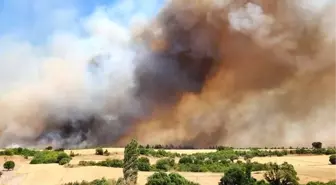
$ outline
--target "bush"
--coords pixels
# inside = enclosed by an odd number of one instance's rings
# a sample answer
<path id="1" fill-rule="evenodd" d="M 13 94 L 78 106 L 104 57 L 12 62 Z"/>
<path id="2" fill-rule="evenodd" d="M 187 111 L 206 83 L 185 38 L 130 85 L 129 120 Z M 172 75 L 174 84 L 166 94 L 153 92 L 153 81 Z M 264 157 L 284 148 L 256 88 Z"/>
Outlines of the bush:
<path id="1" fill-rule="evenodd" d="M 174 159 L 166 158 L 164 159 L 159 159 L 156 163 L 155 168 L 156 166 L 156 169 L 165 171 L 169 171 L 170 169 L 174 167 L 175 163 Z"/>
<path id="2" fill-rule="evenodd" d="M 52 150 L 53 147 L 51 146 L 49 146 L 44 149 L 46 150 Z"/>
<path id="3" fill-rule="evenodd" d="M 98 155 L 104 155 L 104 152 L 102 148 L 97 148 L 95 154 Z"/>
<path id="4" fill-rule="evenodd" d="M 335 165 L 336 163 L 336 155 L 334 154 L 335 155 L 331 155 L 329 158 L 329 162 L 333 165 Z"/>
<path id="5" fill-rule="evenodd" d="M 4 151 L 4 155 L 11 156 L 15 155 L 14 154 L 14 153 L 11 149 L 7 149 Z"/>
<path id="6" fill-rule="evenodd" d="M 13 170 L 15 166 L 15 165 L 14 161 L 6 161 L 3 165 L 4 168 L 8 170 Z"/>
<path id="7" fill-rule="evenodd" d="M 71 182 L 63 184 L 64 185 L 123 185 L 120 182 L 120 181 L 111 180 L 107 180 L 104 178 L 100 179 L 97 179 L 90 182 L 86 181 L 78 182 Z"/>
<path id="8" fill-rule="evenodd" d="M 192 164 L 193 162 L 193 160 L 191 156 L 185 156 L 179 159 L 179 164 Z"/>
<path id="9" fill-rule="evenodd" d="M 109 156 L 110 154 L 110 152 L 108 152 L 107 148 L 104 152 L 105 157 L 106 156 Z"/>
<path id="10" fill-rule="evenodd" d="M 93 161 L 80 161 L 78 165 L 81 166 L 103 166 L 107 167 L 122 168 L 123 166 L 123 161 L 118 159 L 105 159 L 107 160 L 97 162 Z"/>
<path id="11" fill-rule="evenodd" d="M 162 172 L 157 172 L 155 173 L 149 177 L 148 177 L 146 185 L 198 185 L 198 184 L 187 180 L 182 176 L 176 173 L 170 173 L 168 176 L 166 173 Z"/>
<path id="12" fill-rule="evenodd" d="M 138 169 L 141 171 L 150 171 L 151 169 L 151 167 L 149 159 L 145 157 L 142 157 L 138 159 Z"/>
<path id="13" fill-rule="evenodd" d="M 62 152 L 58 154 L 57 157 L 57 163 L 59 163 L 62 159 L 67 158 L 68 158 L 70 162 L 70 158 L 71 159 L 69 155 L 63 152 Z"/>
<path id="14" fill-rule="evenodd" d="M 54 163 L 58 163 L 64 158 L 69 158 L 69 161 L 71 158 L 67 154 L 63 152 L 59 152 L 47 150 L 48 151 L 44 151 L 37 153 L 31 161 L 30 164 L 43 164 Z"/>
<path id="15" fill-rule="evenodd" d="M 75 153 L 72 151 L 70 151 L 70 157 L 75 157 Z"/>
<path id="16" fill-rule="evenodd" d="M 59 165 L 64 165 L 69 163 L 71 159 L 69 158 L 63 158 L 59 161 Z"/>
<path id="17" fill-rule="evenodd" d="M 101 161 L 95 164 L 98 166 L 104 166 L 108 167 L 121 168 L 123 167 L 123 160 L 115 159 L 106 159 L 105 161 Z"/>

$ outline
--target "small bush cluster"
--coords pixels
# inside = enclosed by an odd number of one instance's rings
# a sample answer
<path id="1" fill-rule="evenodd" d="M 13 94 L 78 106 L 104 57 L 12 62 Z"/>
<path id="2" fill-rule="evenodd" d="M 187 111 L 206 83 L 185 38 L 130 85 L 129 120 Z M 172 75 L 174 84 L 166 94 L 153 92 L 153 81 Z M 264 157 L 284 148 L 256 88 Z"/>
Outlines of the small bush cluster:
<path id="1" fill-rule="evenodd" d="M 142 157 L 138 159 L 138 169 L 141 171 L 151 171 L 152 168 L 150 164 L 150 160 L 149 159 L 145 157 Z"/>
<path id="2" fill-rule="evenodd" d="M 4 151 L 0 151 L 0 155 L 2 156 L 5 155 L 10 156 L 15 155 L 30 156 L 34 156 L 35 154 L 39 152 L 39 151 L 27 149 L 28 148 L 24 148 L 18 147 L 20 148 L 15 148 L 5 149 Z"/>
<path id="3" fill-rule="evenodd" d="M 103 166 L 107 167 L 122 168 L 123 166 L 123 160 L 115 159 L 105 159 L 107 160 L 97 162 L 93 161 L 81 161 L 79 162 L 79 166 Z"/>
<path id="4" fill-rule="evenodd" d="M 104 178 L 101 179 L 97 179 L 90 182 L 86 181 L 78 182 L 71 182 L 63 184 L 64 185 L 123 185 L 119 182 L 114 180 L 108 180 Z"/>
<path id="5" fill-rule="evenodd" d="M 187 180 L 182 176 L 180 174 L 174 173 L 170 173 L 169 175 L 163 172 L 157 172 L 152 175 L 148 177 L 146 185 L 200 185 L 197 183 L 195 183 Z"/>
<path id="6" fill-rule="evenodd" d="M 71 157 L 67 154 L 63 152 L 59 152 L 47 150 L 37 153 L 31 161 L 30 164 L 43 164 L 54 163 L 58 163 L 61 165 L 63 165 L 69 163 L 71 159 Z"/>
<path id="7" fill-rule="evenodd" d="M 95 154 L 98 155 L 102 155 L 109 156 L 110 154 L 110 152 L 108 152 L 107 148 L 104 152 L 103 148 L 96 148 Z"/>
<path id="8" fill-rule="evenodd" d="M 315 182 L 309 182 L 305 185 L 336 185 L 336 181 L 334 179 L 333 181 L 325 182 L 327 183 L 317 181 Z"/>
<path id="9" fill-rule="evenodd" d="M 162 149 L 156 150 L 152 148 L 139 148 L 139 151 L 140 155 L 151 156 L 159 158 L 164 157 L 179 157 L 182 155 L 178 153 L 168 152 Z"/>

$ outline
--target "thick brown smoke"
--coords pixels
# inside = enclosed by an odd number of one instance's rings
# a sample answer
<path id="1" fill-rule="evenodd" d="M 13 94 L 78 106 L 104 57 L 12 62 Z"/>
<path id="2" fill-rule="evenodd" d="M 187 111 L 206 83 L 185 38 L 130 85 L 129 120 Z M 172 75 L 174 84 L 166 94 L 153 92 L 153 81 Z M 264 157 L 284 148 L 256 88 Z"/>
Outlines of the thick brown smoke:
<path id="1" fill-rule="evenodd" d="M 0 125 L 0 146 L 16 143 L 26 145 L 50 144 L 66 147 L 97 145 L 125 145 L 132 137 L 144 144 L 185 144 L 201 147 L 214 145 L 249 146 L 307 145 L 317 140 L 329 145 L 335 145 L 335 48 L 334 1 L 321 11 L 315 11 L 306 6 L 305 1 L 279 0 L 245 0 L 227 1 L 205 0 L 171 0 L 147 28 L 133 38 L 137 42 L 136 55 L 133 60 L 135 68 L 130 79 L 122 81 L 107 79 L 107 88 L 99 89 L 91 87 L 87 90 L 83 80 L 82 65 L 72 67 L 69 73 L 62 64 L 51 67 L 44 83 L 36 86 L 30 85 L 0 100 L 0 105 L 4 111 L 0 114 L 6 123 Z M 100 61 L 95 58 L 91 64 L 99 75 Z M 62 78 L 52 79 L 56 70 L 69 75 Z M 131 80 L 132 85 L 126 87 Z"/>
<path id="2" fill-rule="evenodd" d="M 212 1 L 196 1 L 180 0 L 173 1 L 164 9 L 156 20 L 155 25 L 143 34 L 144 39 L 153 46 L 152 65 L 161 66 L 159 74 L 141 73 L 139 79 L 140 91 L 150 97 L 155 97 L 155 103 L 161 102 L 154 106 L 151 116 L 133 127 L 119 142 L 124 143 L 131 137 L 135 137 L 144 143 L 190 144 L 201 147 L 220 144 L 240 146 L 285 145 L 307 145 L 313 140 L 321 140 L 334 146 L 335 140 L 335 74 L 334 41 L 326 40 L 326 33 L 321 23 L 325 15 L 311 13 L 303 8 L 304 4 L 298 1 L 275 0 L 271 1 L 233 1 L 227 4 L 217 4 Z M 162 102 L 170 102 L 169 107 L 162 106 Z M 167 72 L 173 66 L 173 72 Z M 163 74 L 165 71 L 171 75 Z"/>

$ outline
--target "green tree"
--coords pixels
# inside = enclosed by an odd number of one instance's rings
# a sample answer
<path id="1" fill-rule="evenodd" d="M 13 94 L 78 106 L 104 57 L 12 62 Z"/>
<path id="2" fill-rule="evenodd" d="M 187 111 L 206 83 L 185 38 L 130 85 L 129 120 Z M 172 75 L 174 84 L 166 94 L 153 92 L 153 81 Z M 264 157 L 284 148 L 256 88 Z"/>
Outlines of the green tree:
<path id="1" fill-rule="evenodd" d="M 329 158 L 329 162 L 334 165 L 336 164 L 336 155 L 334 154 L 333 156 L 332 154 Z"/>
<path id="2" fill-rule="evenodd" d="M 14 161 L 6 161 L 3 165 L 4 168 L 8 170 L 13 170 L 15 166 L 15 165 Z"/>
<path id="3" fill-rule="evenodd" d="M 269 185 L 299 185 L 298 180 L 300 179 L 297 177 L 297 173 L 294 168 L 294 167 L 286 162 L 280 165 L 279 165 L 275 163 L 269 163 L 267 166 L 268 170 L 267 171 L 264 175 L 265 179 L 271 184 Z"/>
<path id="4" fill-rule="evenodd" d="M 244 169 L 237 167 L 236 168 L 235 166 L 230 168 L 225 172 L 224 176 L 220 179 L 219 185 L 251 185 L 256 181 L 252 178 L 251 177 L 251 173 L 250 168 L 245 169 L 245 172 Z"/>
<path id="5" fill-rule="evenodd" d="M 139 146 L 136 140 L 133 139 L 125 148 L 124 155 L 124 166 L 123 170 L 124 180 L 127 185 L 133 185 L 137 184 L 138 166 L 139 148 Z"/>
<path id="6" fill-rule="evenodd" d="M 316 149 L 321 149 L 322 147 L 322 143 L 320 142 L 313 142 L 312 145 L 313 148 Z"/>

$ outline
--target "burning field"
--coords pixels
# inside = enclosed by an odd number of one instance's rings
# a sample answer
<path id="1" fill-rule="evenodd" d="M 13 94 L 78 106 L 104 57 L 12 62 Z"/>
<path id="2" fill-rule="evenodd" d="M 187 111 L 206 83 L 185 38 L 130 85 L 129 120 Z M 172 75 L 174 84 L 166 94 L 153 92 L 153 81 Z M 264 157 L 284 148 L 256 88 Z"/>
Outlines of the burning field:
<path id="1" fill-rule="evenodd" d="M 104 51 L 91 52 L 90 48 L 78 47 L 91 40 L 80 42 L 66 35 L 55 37 L 53 47 L 56 52 L 49 56 L 43 55 L 33 58 L 39 61 L 30 69 L 19 69 L 20 74 L 25 80 L 18 81 L 8 88 L 0 88 L 0 145 L 4 147 L 13 144 L 35 146 L 50 144 L 59 147 L 78 147 L 102 145 L 123 146 L 135 137 L 141 144 L 181 144 L 202 147 L 217 145 L 246 146 L 290 146 L 309 145 L 314 139 L 329 145 L 335 146 L 335 59 L 334 0 L 319 11 L 310 8 L 305 1 L 277 0 L 239 0 L 233 1 L 197 0 L 173 0 L 166 3 L 157 16 L 139 30 L 130 30 L 124 34 L 105 39 L 104 32 L 97 32 L 101 45 L 106 46 Z M 94 17 L 87 21 L 89 25 L 103 26 L 104 22 L 96 22 Z M 8 58 L 0 58 L 0 67 L 14 58 L 8 54 Z M 0 77 L 7 80 L 12 77 L 10 73 Z"/>

